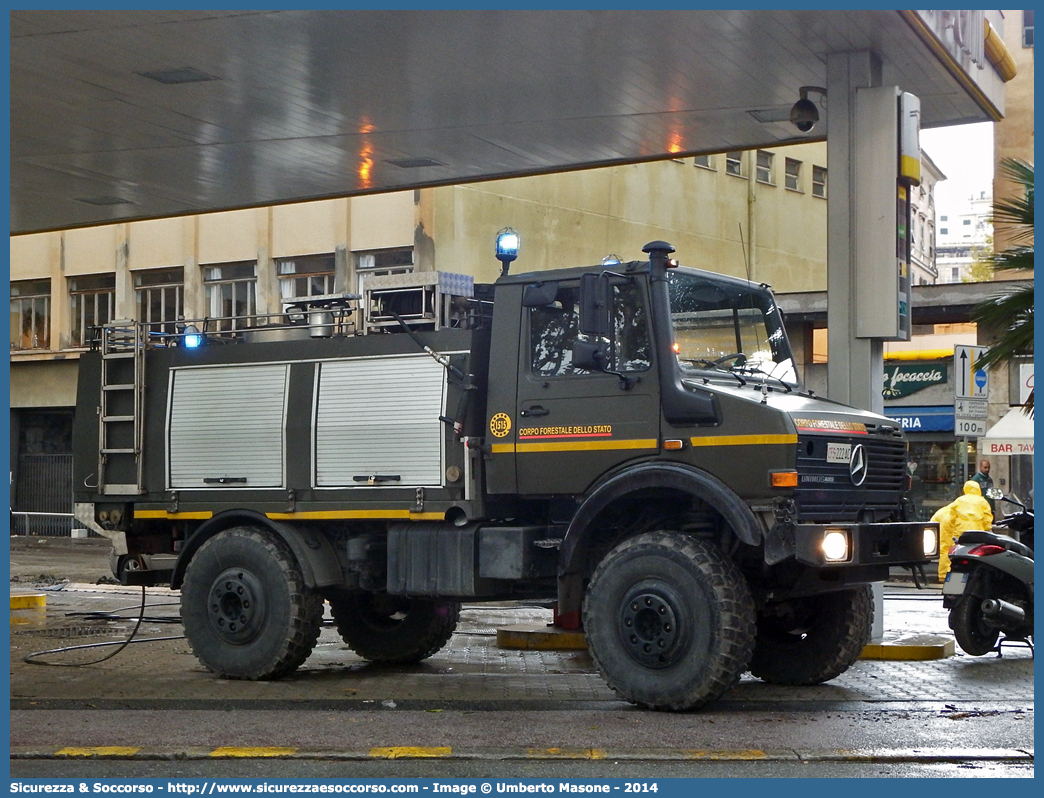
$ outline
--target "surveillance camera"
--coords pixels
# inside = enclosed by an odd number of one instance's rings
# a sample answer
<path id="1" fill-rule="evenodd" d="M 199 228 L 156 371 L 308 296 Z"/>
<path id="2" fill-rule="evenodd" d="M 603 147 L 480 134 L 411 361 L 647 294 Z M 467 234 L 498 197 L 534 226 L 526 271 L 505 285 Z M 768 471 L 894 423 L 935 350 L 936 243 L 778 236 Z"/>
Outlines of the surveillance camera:
<path id="1" fill-rule="evenodd" d="M 800 100 L 795 103 L 791 110 L 790 117 L 790 121 L 797 129 L 803 133 L 807 133 L 811 131 L 820 118 L 818 110 L 815 103 L 803 96 Z"/>

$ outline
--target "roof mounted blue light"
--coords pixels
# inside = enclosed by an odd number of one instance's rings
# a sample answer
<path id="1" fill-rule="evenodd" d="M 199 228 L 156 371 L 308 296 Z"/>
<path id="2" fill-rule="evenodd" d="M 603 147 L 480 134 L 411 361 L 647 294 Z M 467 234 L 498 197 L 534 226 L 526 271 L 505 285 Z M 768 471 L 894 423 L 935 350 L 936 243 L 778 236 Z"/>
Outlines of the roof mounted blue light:
<path id="1" fill-rule="evenodd" d="M 204 336 L 195 325 L 187 325 L 183 332 L 183 345 L 188 348 L 197 348 L 203 345 L 204 341 Z"/>
<path id="2" fill-rule="evenodd" d="M 506 227 L 498 232 L 496 239 L 496 258 L 502 262 L 502 276 L 508 273 L 509 264 L 517 258 L 520 245 L 520 237 L 516 230 Z"/>

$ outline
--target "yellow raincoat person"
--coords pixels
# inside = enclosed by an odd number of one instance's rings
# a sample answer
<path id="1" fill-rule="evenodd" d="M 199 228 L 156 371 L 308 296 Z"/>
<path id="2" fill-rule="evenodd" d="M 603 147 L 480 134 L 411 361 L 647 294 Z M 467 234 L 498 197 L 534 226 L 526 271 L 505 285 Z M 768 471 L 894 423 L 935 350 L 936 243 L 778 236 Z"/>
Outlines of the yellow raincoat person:
<path id="1" fill-rule="evenodd" d="M 988 502 L 983 498 L 980 485 L 977 481 L 970 480 L 964 483 L 964 494 L 951 503 L 941 508 L 932 516 L 931 521 L 940 523 L 940 540 L 938 572 L 940 583 L 944 580 L 950 569 L 949 549 L 963 532 L 971 530 L 991 530 L 993 516 Z"/>

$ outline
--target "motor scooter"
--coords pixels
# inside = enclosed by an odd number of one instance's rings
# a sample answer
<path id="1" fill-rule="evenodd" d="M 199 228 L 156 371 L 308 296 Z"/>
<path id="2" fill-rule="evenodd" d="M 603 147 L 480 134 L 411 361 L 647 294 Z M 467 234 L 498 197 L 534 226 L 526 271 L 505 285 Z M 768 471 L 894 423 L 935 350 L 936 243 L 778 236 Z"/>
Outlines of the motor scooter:
<path id="1" fill-rule="evenodd" d="M 961 649 L 969 655 L 979 656 L 995 651 L 1000 655 L 1000 644 L 1011 641 L 1025 642 L 1032 650 L 1033 616 L 1033 512 L 1020 502 L 997 491 L 995 498 L 1018 506 L 1021 510 L 1007 515 L 993 525 L 1016 532 L 1021 540 L 989 531 L 965 531 L 949 551 L 951 567 L 943 586 L 944 607 L 950 609 L 948 623 Z"/>

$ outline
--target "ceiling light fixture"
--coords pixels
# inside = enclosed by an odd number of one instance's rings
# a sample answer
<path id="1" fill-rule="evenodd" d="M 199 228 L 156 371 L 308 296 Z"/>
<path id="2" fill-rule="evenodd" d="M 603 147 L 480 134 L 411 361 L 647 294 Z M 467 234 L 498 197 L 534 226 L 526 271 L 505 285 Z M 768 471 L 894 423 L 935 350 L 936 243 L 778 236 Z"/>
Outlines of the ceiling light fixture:
<path id="1" fill-rule="evenodd" d="M 173 85 L 221 80 L 217 77 L 203 72 L 191 67 L 182 67 L 165 70 L 159 70 L 136 73 L 142 76 L 166 85 Z"/>

